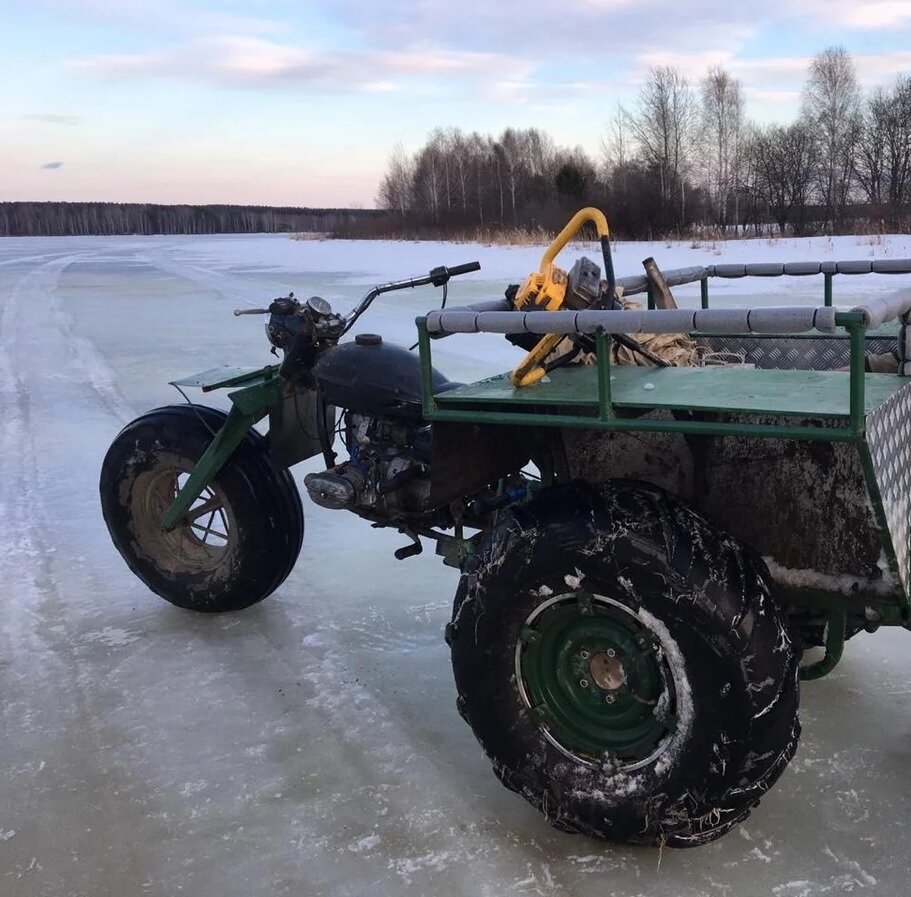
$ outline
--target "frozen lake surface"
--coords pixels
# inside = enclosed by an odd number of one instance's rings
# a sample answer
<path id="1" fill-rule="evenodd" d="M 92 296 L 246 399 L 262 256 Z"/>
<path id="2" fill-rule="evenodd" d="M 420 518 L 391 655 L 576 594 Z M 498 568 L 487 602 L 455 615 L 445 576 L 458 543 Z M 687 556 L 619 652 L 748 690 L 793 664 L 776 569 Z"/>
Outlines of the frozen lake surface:
<path id="1" fill-rule="evenodd" d="M 251 237 L 0 239 L 0 893 L 12 897 L 258 897 L 262 895 L 585 895 L 636 897 L 811 897 L 840 894 L 907 895 L 911 744 L 911 639 L 902 631 L 857 636 L 834 674 L 803 689 L 803 740 L 791 767 L 743 827 L 708 847 L 687 851 L 616 848 L 554 831 L 524 801 L 499 786 L 456 705 L 443 636 L 458 576 L 430 553 L 399 563 L 391 556 L 404 537 L 374 530 L 353 516 L 305 504 L 308 530 L 296 569 L 278 592 L 260 605 L 232 616 L 202 617 L 176 609 L 151 594 L 130 574 L 109 541 L 99 510 L 96 481 L 103 453 L 122 424 L 153 406 L 181 401 L 166 381 L 222 363 L 259 364 L 271 361 L 260 318 L 233 318 L 235 306 L 260 306 L 292 289 L 301 297 L 317 293 L 346 310 L 370 284 L 478 258 L 484 270 L 452 283 L 450 305 L 496 296 L 535 267 L 542 250 L 445 244 L 327 242 Z M 848 238 L 719 244 L 621 244 L 616 251 L 618 275 L 637 273 L 649 254 L 665 269 L 700 263 L 910 257 L 911 238 Z M 456 337 L 434 345 L 435 364 L 453 379 L 475 379 L 510 367 L 521 354 L 498 337 Z M 717 301 L 821 302 L 822 278 L 712 282 Z M 414 316 L 439 301 L 428 289 L 385 298 L 362 321 L 362 328 L 408 345 L 414 341 Z M 897 288 L 908 277 L 837 277 L 836 302 Z M 698 286 L 679 290 L 681 301 L 697 302 Z M 314 460 L 295 469 L 299 476 L 320 465 Z"/>

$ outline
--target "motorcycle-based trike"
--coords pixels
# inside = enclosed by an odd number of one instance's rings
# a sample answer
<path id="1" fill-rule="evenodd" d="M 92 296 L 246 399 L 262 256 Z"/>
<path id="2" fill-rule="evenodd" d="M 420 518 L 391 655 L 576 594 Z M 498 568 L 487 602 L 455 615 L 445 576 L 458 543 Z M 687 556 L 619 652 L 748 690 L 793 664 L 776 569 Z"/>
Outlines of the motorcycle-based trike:
<path id="1" fill-rule="evenodd" d="M 105 456 L 100 483 L 103 514 L 115 545 L 133 572 L 158 595 L 183 608 L 206 612 L 238 611 L 266 598 L 289 576 L 305 534 L 302 502 L 289 467 L 321 455 L 326 469 L 303 478 L 310 500 L 404 534 L 399 560 L 420 552 L 425 539 L 462 575 L 445 635 L 451 649 L 460 713 L 474 731 L 500 780 L 543 812 L 557 828 L 622 842 L 693 846 L 715 839 L 743 820 L 782 773 L 798 745 L 798 680 L 817 678 L 836 666 L 847 637 L 885 625 L 909 625 L 909 491 L 911 487 L 911 397 L 905 348 L 911 292 L 904 291 L 839 312 L 831 301 L 836 274 L 907 273 L 911 264 L 903 260 L 708 266 L 615 279 L 607 221 L 597 209 L 578 212 L 545 253 L 540 268 L 499 300 L 453 309 L 436 309 L 417 319 L 417 353 L 367 333 L 344 337 L 382 293 L 428 285 L 445 288 L 451 277 L 479 269 L 475 262 L 372 288 L 349 315 L 338 314 L 323 298 L 278 298 L 268 306 L 266 332 L 281 362 L 256 369 L 221 368 L 173 382 L 180 388 L 228 389 L 229 413 L 190 403 L 156 409 L 126 425 Z M 527 353 L 511 373 L 470 384 L 454 384 L 432 366 L 432 343 L 450 334 L 498 332 Z M 712 309 L 707 298 L 710 278 L 815 275 L 825 278 L 824 305 Z M 586 223 L 597 229 L 604 269 L 584 256 L 568 272 L 556 266 L 555 257 Z M 701 282 L 700 308 L 677 309 L 670 286 Z M 815 646 L 820 658 L 802 661 L 803 649 Z M 253 427 L 268 418 L 268 436 Z"/>

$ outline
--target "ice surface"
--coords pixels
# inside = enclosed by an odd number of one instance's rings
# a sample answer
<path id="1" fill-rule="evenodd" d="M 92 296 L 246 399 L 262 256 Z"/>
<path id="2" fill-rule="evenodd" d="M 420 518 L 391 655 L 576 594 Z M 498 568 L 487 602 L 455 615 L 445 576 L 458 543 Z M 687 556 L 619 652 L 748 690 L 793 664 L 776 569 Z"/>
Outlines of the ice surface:
<path id="1" fill-rule="evenodd" d="M 856 638 L 834 675 L 804 689 L 804 739 L 790 770 L 740 831 L 702 850 L 658 852 L 615 848 L 555 832 L 521 800 L 498 785 L 470 732 L 458 716 L 443 634 L 457 577 L 430 554 L 399 563 L 391 556 L 403 538 L 374 530 L 350 515 L 306 505 L 307 531 L 299 565 L 277 595 L 244 613 L 218 618 L 193 616 L 156 599 L 130 574 L 108 541 L 97 503 L 100 458 L 120 426 L 143 410 L 180 399 L 165 381 L 222 363 L 251 364 L 270 361 L 259 318 L 233 318 L 230 310 L 287 293 L 323 295 L 344 310 L 372 283 L 478 258 L 484 271 L 452 283 L 451 305 L 496 296 L 536 265 L 541 248 L 502 249 L 464 245 L 293 241 L 280 236 L 191 238 L 5 239 L 0 244 L 0 894 L 16 897 L 359 895 L 575 895 L 667 897 L 907 893 L 911 690 L 902 631 Z M 701 263 L 911 256 L 911 240 L 905 237 L 708 244 L 622 244 L 616 249 L 618 274 L 636 273 L 650 254 L 665 268 Z M 497 337 L 465 336 L 434 343 L 436 364 L 453 379 L 475 378 L 510 367 L 520 354 Z M 712 294 L 732 301 L 819 302 L 821 278 L 712 282 Z M 415 314 L 434 306 L 437 293 L 424 290 L 384 298 L 361 326 L 410 345 Z M 900 287 L 907 277 L 837 277 L 836 302 Z M 674 291 L 686 302 L 698 301 L 698 286 Z"/>

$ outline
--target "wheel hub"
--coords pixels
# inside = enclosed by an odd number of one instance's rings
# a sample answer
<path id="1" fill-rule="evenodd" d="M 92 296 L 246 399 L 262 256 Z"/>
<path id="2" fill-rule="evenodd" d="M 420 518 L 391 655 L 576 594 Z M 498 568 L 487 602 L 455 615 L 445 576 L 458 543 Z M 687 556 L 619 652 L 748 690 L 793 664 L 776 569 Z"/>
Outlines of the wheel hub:
<path id="1" fill-rule="evenodd" d="M 156 557 L 162 566 L 192 573 L 208 572 L 219 567 L 229 558 L 236 541 L 236 528 L 233 524 L 233 513 L 220 490 L 214 483 L 208 486 L 174 528 L 168 530 L 162 529 L 161 522 L 166 510 L 186 480 L 192 467 L 175 457 L 163 457 L 159 465 L 139 475 L 132 491 L 132 513 L 135 535 L 146 551 Z"/>
<path id="2" fill-rule="evenodd" d="M 565 755 L 589 765 L 608 762 L 616 768 L 634 769 L 649 763 L 663 748 L 662 743 L 675 726 L 673 678 L 655 637 L 643 624 L 635 612 L 623 604 L 606 597 L 576 592 L 544 601 L 527 619 L 516 647 L 516 673 L 520 694 L 533 717 L 538 721 L 546 738 Z"/>
<path id="3" fill-rule="evenodd" d="M 608 649 L 607 651 L 599 653 L 593 656 L 589 664 L 590 677 L 596 686 L 605 692 L 613 692 L 623 687 L 626 682 L 626 673 L 621 661 L 617 658 L 615 649 Z"/>

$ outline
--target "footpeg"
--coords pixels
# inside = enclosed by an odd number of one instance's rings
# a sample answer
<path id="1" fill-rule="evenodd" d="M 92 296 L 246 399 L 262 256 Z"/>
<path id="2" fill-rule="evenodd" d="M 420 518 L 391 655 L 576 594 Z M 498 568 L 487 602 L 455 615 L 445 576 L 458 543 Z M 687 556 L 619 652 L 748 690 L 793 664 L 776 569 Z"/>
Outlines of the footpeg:
<path id="1" fill-rule="evenodd" d="M 402 560 L 421 554 L 423 550 L 423 546 L 416 536 L 409 534 L 413 540 L 413 543 L 395 551 L 394 555 L 397 560 Z"/>

